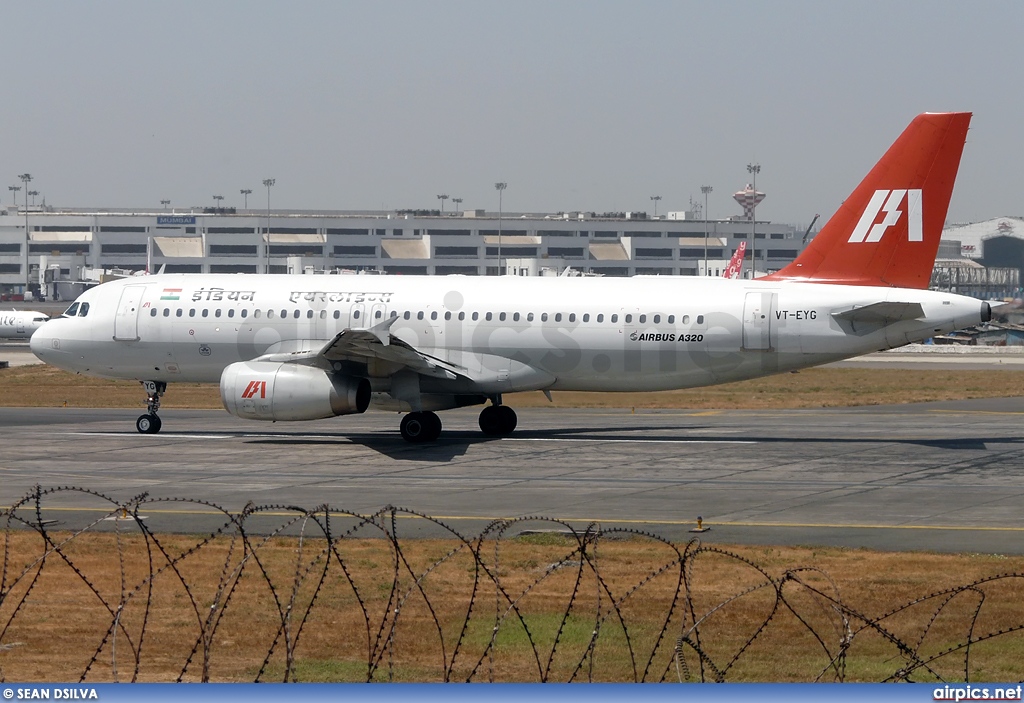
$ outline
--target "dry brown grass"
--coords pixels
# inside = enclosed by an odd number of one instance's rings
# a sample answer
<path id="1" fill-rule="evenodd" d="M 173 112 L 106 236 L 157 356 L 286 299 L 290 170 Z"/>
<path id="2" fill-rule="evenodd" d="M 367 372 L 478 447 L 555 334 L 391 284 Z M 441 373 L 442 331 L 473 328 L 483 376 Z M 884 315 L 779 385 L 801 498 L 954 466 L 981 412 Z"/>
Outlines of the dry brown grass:
<path id="1" fill-rule="evenodd" d="M 497 601 L 490 581 L 482 585 L 453 666 L 453 647 L 460 638 L 472 592 L 474 562 L 467 550 L 439 565 L 422 582 L 427 598 L 414 591 L 409 573 L 400 574 L 397 588 L 412 595 L 403 602 L 392 649 L 377 638 L 381 623 L 393 623 L 394 553 L 386 540 L 342 540 L 337 546 L 348 576 L 333 564 L 295 648 L 294 678 L 307 681 L 366 681 L 369 661 L 376 660 L 373 680 L 438 681 L 450 665 L 450 680 L 569 681 L 581 658 L 587 662 L 578 678 L 611 681 L 675 679 L 671 648 L 690 621 L 676 598 L 679 579 L 674 552 L 657 542 L 640 539 L 601 542 L 596 551 L 600 575 L 617 599 L 642 582 L 642 587 L 620 605 L 635 655 L 630 656 L 623 630 L 608 608 L 608 593 L 602 594 L 603 621 L 591 667 L 584 654 L 595 626 L 597 584 L 591 572 L 585 573 L 576 603 L 568 607 L 577 570 L 571 566 L 546 574 L 549 566 L 572 554 L 575 542 L 559 537 L 503 539 L 499 569 L 504 587 L 514 596 L 538 650 L 535 656 L 520 622 L 512 616 L 501 623 L 492 657 L 486 656 Z M 153 681 L 175 680 L 203 630 L 199 623 L 215 613 L 223 618 L 209 644 L 208 675 L 214 681 L 254 680 L 282 622 L 274 595 L 284 604 L 295 595 L 293 628 L 313 598 L 318 570 L 296 588 L 295 571 L 313 565 L 321 545 L 277 537 L 257 549 L 262 570 L 250 562 L 224 610 L 209 610 L 226 578 L 224 564 L 239 565 L 240 546 L 223 537 L 178 562 L 181 580 L 167 569 L 157 576 L 146 613 L 147 554 L 141 537 L 121 537 L 126 593 L 145 583 L 123 611 L 117 641 L 103 640 L 113 617 L 94 592 L 62 560 L 51 557 L 0 643 L 0 672 L 8 680 L 41 681 L 78 680 L 98 649 L 87 680 L 114 680 L 112 657 L 116 647 L 118 678 L 131 679 L 133 664 L 128 637 L 137 645 L 144 617 L 148 618 L 138 678 Z M 783 606 L 751 645 L 744 647 L 774 606 L 775 589 L 764 587 L 712 614 L 702 625 L 700 642 L 719 668 L 736 659 L 724 677 L 731 681 L 807 681 L 826 671 L 829 658 L 801 618 L 834 650 L 844 633 L 840 618 L 802 585 L 789 581 L 783 591 L 792 611 Z M 984 555 L 898 554 L 840 549 L 729 547 L 775 578 L 803 565 L 831 575 L 839 601 L 872 619 L 925 594 L 1003 572 L 1024 570 L 1024 559 Z M 956 596 L 928 629 L 940 601 L 928 601 L 882 623 L 895 638 L 929 656 L 966 640 L 981 593 L 973 591 Z M 704 552 L 693 561 L 692 595 L 697 618 L 733 596 L 765 581 L 761 573 L 731 557 Z M 66 556 L 115 610 L 123 585 L 115 535 L 94 533 L 78 537 L 66 547 Z M 842 676 L 849 681 L 882 680 L 906 663 L 893 641 L 867 630 L 854 615 L 850 621 L 854 635 Z M 972 648 L 970 677 L 975 680 L 1020 680 L 1024 639 L 1012 633 Z M 985 601 L 973 635 L 1024 623 L 1020 579 L 984 585 Z M 413 573 L 421 574 L 458 544 L 439 540 L 408 540 L 400 548 Z M 39 537 L 20 531 L 11 542 L 7 583 L 40 550 Z M 963 679 L 963 657 L 954 655 L 935 662 L 933 672 L 917 671 L 913 680 Z M 15 584 L 0 604 L 0 622 L 6 623 L 28 589 L 26 580 Z M 160 536 L 168 554 L 181 555 L 200 540 L 189 536 Z M 265 670 L 264 680 L 281 680 L 286 667 L 280 643 Z M 833 586 L 816 570 L 802 573 L 802 582 L 834 594 Z M 201 646 L 183 680 L 201 679 L 203 655 Z M 493 568 L 494 543 L 486 544 L 481 557 Z M 369 615 L 365 620 L 348 578 L 355 584 Z M 687 650 L 690 671 L 698 676 L 698 660 Z M 554 638 L 568 609 L 569 613 L 556 648 Z M 440 633 L 427 607 L 428 600 L 440 623 Z M 648 581 L 647 576 L 668 564 L 666 571 Z M 156 568 L 167 564 L 158 554 Z"/>
<path id="2" fill-rule="evenodd" d="M 1000 369 L 986 370 L 924 370 L 813 368 L 804 371 L 709 387 L 652 393 L 604 393 L 554 392 L 554 407 L 613 407 L 723 409 L 803 408 L 896 404 L 901 403 L 1024 395 L 1024 371 Z M 0 407 L 89 407 L 143 407 L 145 398 L 137 381 L 111 381 L 76 375 L 47 366 L 35 365 L 0 370 Z M 221 408 L 217 385 L 185 383 L 171 385 L 162 406 L 172 408 Z M 517 407 L 549 407 L 547 399 L 540 393 L 515 394 L 512 404 Z"/>

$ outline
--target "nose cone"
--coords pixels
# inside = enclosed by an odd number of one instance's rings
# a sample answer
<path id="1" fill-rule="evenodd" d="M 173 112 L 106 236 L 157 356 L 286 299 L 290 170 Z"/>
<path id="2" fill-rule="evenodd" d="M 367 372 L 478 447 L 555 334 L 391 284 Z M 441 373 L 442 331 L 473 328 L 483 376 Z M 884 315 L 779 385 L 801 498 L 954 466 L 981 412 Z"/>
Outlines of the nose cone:
<path id="1" fill-rule="evenodd" d="M 54 339 L 46 328 L 45 324 L 32 333 L 29 344 L 31 350 L 36 357 L 45 362 L 47 361 L 47 355 L 52 346 Z"/>

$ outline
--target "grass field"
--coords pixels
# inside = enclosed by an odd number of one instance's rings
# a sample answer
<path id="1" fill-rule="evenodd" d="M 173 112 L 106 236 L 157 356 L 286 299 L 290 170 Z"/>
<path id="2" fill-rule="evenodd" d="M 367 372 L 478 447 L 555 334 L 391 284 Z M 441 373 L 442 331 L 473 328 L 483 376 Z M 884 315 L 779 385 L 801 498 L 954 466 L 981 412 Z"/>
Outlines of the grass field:
<path id="1" fill-rule="evenodd" d="M 814 368 L 795 373 L 789 373 L 736 383 L 675 391 L 632 393 L 553 392 L 554 407 L 624 407 L 647 408 L 739 409 L 836 407 L 1024 395 L 1024 371 L 1000 369 L 986 370 L 927 370 L 826 368 Z M 47 366 L 33 365 L 0 370 L 0 407 L 85 407 L 128 408 L 145 406 L 145 396 L 138 382 L 112 381 L 77 375 Z M 171 384 L 161 403 L 167 408 L 221 408 L 219 389 L 215 384 Z M 506 400 L 512 407 L 537 407 L 551 405 L 541 393 L 522 393 L 507 396 Z"/>
<path id="2" fill-rule="evenodd" d="M 691 680 L 703 678 L 694 644 L 705 652 L 703 679 L 735 681 L 889 680 L 909 666 L 913 681 L 964 680 L 1018 681 L 1024 672 L 1024 633 L 990 634 L 1024 625 L 1023 578 L 1008 578 L 913 603 L 915 599 L 999 573 L 1024 570 L 1024 559 L 985 555 L 887 554 L 845 549 L 733 547 L 734 555 L 709 551 L 688 555 L 687 583 L 682 583 L 677 553 L 658 542 L 641 538 L 603 541 L 588 549 L 583 569 L 575 540 L 551 535 L 501 540 L 481 545 L 480 558 L 499 577 L 504 594 L 499 598 L 492 580 L 474 581 L 474 558 L 461 542 L 405 540 L 396 551 L 387 540 L 349 539 L 336 542 L 332 560 L 324 561 L 324 540 L 253 539 L 247 551 L 223 536 L 196 549 L 200 537 L 159 536 L 159 551 L 138 536 L 86 533 L 65 544 L 66 534 L 51 535 L 63 552 L 46 560 L 44 569 L 31 565 L 40 551 L 39 537 L 18 530 L 6 544 L 7 591 L 1 605 L 0 671 L 7 681 L 77 681 L 86 670 L 88 681 L 129 680 L 145 680 L 282 681 L 346 681 L 570 681 L 677 681 L 673 649 L 679 636 L 690 633 L 681 651 Z M 968 663 L 962 645 L 974 637 Z M 698 636 L 690 630 L 695 619 L 701 622 Z M 148 580 L 150 562 L 158 575 Z"/>

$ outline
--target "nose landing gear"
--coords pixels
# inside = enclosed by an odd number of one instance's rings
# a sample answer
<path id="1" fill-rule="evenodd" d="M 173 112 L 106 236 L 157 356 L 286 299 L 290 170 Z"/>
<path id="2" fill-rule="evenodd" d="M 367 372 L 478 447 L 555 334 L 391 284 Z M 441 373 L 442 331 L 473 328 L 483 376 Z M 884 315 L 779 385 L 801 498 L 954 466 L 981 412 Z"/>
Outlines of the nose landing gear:
<path id="1" fill-rule="evenodd" d="M 161 420 L 157 414 L 160 406 L 160 398 L 166 390 L 166 382 L 144 381 L 142 384 L 147 394 L 147 413 L 138 417 L 136 421 L 136 428 L 139 433 L 148 434 L 154 434 L 159 433 L 162 425 Z"/>

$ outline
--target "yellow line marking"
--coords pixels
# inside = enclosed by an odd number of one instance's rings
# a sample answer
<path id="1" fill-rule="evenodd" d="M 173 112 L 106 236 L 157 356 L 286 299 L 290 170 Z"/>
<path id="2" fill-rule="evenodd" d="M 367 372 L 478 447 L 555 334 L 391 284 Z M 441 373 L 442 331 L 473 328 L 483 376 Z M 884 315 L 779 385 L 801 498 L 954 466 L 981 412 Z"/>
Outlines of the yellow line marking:
<path id="1" fill-rule="evenodd" d="M 1024 532 L 1024 526 L 962 526 L 940 525 L 893 525 L 862 523 L 841 524 L 829 523 L 730 521 L 715 522 L 704 520 L 704 526 L 811 528 L 924 530 Z M 696 523 L 691 520 L 614 519 L 566 517 L 540 517 L 544 519 L 567 522 L 613 524 L 643 524 L 673 526 L 692 526 Z M 432 519 L 442 521 L 489 521 L 521 519 L 516 517 L 433 515 Z M 209 510 L 155 510 L 146 505 L 147 514 L 180 515 L 225 515 L 221 512 Z M 60 512 L 90 512 L 115 514 L 120 511 L 99 508 L 45 507 L 43 511 Z M 271 517 L 292 517 L 299 514 L 293 512 L 269 511 L 252 514 Z M 413 520 L 426 519 L 419 516 L 398 514 L 396 518 Z M 329 515 L 345 517 L 350 514 L 331 510 Z M 229 510 L 226 515 L 235 516 L 241 513 Z M 34 506 L 22 506 L 22 510 L 35 510 Z M 2 510 L 10 510 L 9 506 Z"/>

